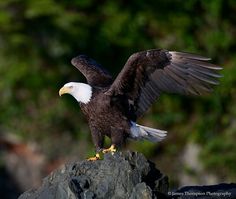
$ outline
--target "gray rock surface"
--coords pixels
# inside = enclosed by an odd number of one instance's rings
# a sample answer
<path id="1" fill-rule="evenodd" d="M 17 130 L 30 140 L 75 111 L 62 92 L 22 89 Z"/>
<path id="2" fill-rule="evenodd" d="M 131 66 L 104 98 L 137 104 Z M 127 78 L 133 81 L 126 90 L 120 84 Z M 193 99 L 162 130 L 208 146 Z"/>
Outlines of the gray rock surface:
<path id="1" fill-rule="evenodd" d="M 66 199 L 64 198 L 73 199 L 80 199 L 104 198 L 121 199 L 125 198 L 136 199 L 167 198 L 168 186 L 168 178 L 162 174 L 156 169 L 154 164 L 150 162 L 141 154 L 134 152 L 118 152 L 113 155 L 109 154 L 105 155 L 103 160 L 99 160 L 94 162 L 84 160 L 80 162 L 65 165 L 64 167 L 52 173 L 46 178 L 44 180 L 42 185 L 39 189 L 27 191 L 20 196 L 19 199 Z"/>
<path id="2" fill-rule="evenodd" d="M 168 190 L 168 179 L 165 175 L 161 174 L 159 170 L 155 168 L 155 165 L 149 161 L 141 154 L 134 152 L 118 152 L 113 155 L 109 154 L 105 155 L 103 160 L 100 160 L 93 162 L 85 160 L 80 162 L 72 163 L 66 165 L 62 168 L 55 171 L 45 178 L 41 187 L 37 189 L 30 190 L 22 194 L 18 199 L 98 199 L 152 199 L 163 199 L 167 198 L 174 199 L 222 199 L 236 199 L 236 185 L 235 183 L 206 186 L 188 186 L 180 188 L 176 191 L 172 191 Z"/>

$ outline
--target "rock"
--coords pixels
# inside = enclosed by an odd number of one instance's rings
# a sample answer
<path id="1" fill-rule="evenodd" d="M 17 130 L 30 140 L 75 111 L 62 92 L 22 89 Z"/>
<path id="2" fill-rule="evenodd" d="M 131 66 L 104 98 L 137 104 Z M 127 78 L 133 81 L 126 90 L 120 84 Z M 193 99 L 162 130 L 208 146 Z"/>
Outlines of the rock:
<path id="1" fill-rule="evenodd" d="M 42 186 L 40 188 L 28 191 L 22 194 L 18 199 L 62 199 L 66 198 L 71 199 L 82 199 L 105 198 L 120 199 L 124 198 L 137 199 L 166 198 L 168 190 L 168 178 L 155 168 L 155 165 L 149 161 L 141 154 L 134 152 L 118 152 L 113 155 L 111 154 L 105 154 L 104 159 L 93 162 L 84 160 L 84 161 L 66 165 L 62 168 L 52 173 L 44 179 Z"/>
<path id="2" fill-rule="evenodd" d="M 222 184 L 207 186 L 187 186 L 180 188 L 176 191 L 168 191 L 168 178 L 159 171 L 152 162 L 148 161 L 143 155 L 135 152 L 118 152 L 113 155 L 111 154 L 105 154 L 104 159 L 93 162 L 85 160 L 80 162 L 72 163 L 63 166 L 63 168 L 56 170 L 43 180 L 43 184 L 40 188 L 30 190 L 22 194 L 18 199 L 98 199 L 121 199 L 125 198 L 132 199 L 171 198 L 172 199 L 193 199 L 197 198 L 204 199 L 213 199 L 217 198 L 236 199 L 236 184 Z"/>

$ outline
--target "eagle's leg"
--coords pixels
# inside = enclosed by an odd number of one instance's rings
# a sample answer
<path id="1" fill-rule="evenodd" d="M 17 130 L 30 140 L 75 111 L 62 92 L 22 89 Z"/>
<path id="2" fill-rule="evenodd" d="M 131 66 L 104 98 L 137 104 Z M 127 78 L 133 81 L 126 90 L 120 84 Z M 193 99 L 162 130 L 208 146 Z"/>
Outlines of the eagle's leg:
<path id="1" fill-rule="evenodd" d="M 100 154 L 98 154 L 102 151 L 104 143 L 104 135 L 101 133 L 97 132 L 95 128 L 90 127 L 91 129 L 92 139 L 96 149 L 96 153 L 94 157 L 88 158 L 87 160 L 91 161 L 95 161 L 101 159 Z"/>
<path id="2" fill-rule="evenodd" d="M 117 151 L 117 147 L 120 147 L 124 142 L 125 137 L 123 131 L 124 130 L 120 130 L 117 128 L 112 128 L 111 137 L 111 142 L 112 142 L 111 146 L 107 149 L 103 149 L 102 152 L 105 153 L 111 152 L 112 154 Z"/>

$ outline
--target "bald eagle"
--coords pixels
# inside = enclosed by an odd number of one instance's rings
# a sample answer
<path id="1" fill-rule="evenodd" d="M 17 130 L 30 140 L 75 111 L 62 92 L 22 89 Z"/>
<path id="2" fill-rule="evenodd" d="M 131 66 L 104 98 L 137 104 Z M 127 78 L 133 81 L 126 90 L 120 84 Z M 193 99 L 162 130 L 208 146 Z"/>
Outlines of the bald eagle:
<path id="1" fill-rule="evenodd" d="M 200 95 L 212 91 L 213 86 L 219 84 L 218 78 L 222 76 L 218 73 L 222 68 L 207 62 L 211 59 L 201 56 L 188 53 L 171 51 L 160 49 L 154 49 L 135 53 L 129 57 L 123 68 L 116 78 L 113 80 L 111 75 L 103 68 L 92 59 L 85 55 L 80 55 L 72 59 L 71 63 L 85 76 L 88 84 L 75 82 L 66 83 L 59 91 L 60 96 L 66 93 L 72 95 L 79 103 L 82 111 L 86 117 L 91 131 L 92 137 L 96 150 L 96 155 L 88 160 L 96 160 L 100 158 L 100 152 L 115 152 L 117 147 L 121 146 L 127 138 L 138 140 L 148 140 L 154 142 L 162 141 L 166 136 L 167 132 L 165 131 L 144 126 L 137 124 L 136 120 L 141 117 L 163 92 L 190 95 Z M 104 136 L 110 137 L 112 143 L 110 148 L 104 150 Z"/>

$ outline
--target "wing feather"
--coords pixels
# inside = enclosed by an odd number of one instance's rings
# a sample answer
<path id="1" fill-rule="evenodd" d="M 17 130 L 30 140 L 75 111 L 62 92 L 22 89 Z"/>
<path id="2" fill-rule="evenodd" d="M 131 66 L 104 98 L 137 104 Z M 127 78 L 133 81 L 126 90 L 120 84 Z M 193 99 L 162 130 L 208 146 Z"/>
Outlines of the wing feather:
<path id="1" fill-rule="evenodd" d="M 200 80 L 210 84 L 217 85 L 219 84 L 219 81 L 215 79 L 211 78 L 211 76 L 208 76 L 202 73 L 200 73 L 196 71 L 195 71 L 190 68 L 188 71 L 190 75 Z"/>
<path id="2" fill-rule="evenodd" d="M 74 65 L 86 78 L 88 83 L 92 86 L 101 87 L 105 87 L 111 85 L 112 81 L 112 76 L 100 65 L 92 59 L 85 55 L 79 55 L 71 60 L 72 65 Z"/>
<path id="3" fill-rule="evenodd" d="M 208 61 L 212 59 L 210 58 L 209 58 L 198 55 L 190 53 L 183 52 L 171 51 L 170 52 L 173 56 L 174 57 L 183 57 L 193 59 L 205 61 Z"/>
<path id="4" fill-rule="evenodd" d="M 211 92 L 213 87 L 219 83 L 218 78 L 222 77 L 219 73 L 222 67 L 209 63 L 210 58 L 207 58 L 202 56 L 189 53 L 170 51 L 157 49 L 145 51 L 136 53 L 130 56 L 121 72 L 119 74 L 107 92 L 108 95 L 126 95 L 132 103 L 134 107 L 136 117 L 140 117 L 152 104 L 160 95 L 163 92 L 184 94 L 187 95 L 199 95 Z"/>

